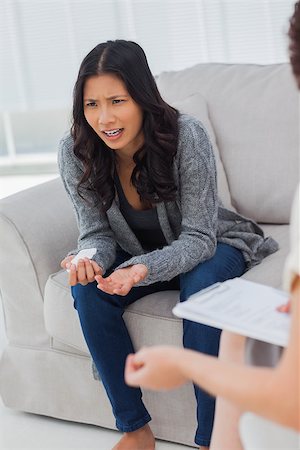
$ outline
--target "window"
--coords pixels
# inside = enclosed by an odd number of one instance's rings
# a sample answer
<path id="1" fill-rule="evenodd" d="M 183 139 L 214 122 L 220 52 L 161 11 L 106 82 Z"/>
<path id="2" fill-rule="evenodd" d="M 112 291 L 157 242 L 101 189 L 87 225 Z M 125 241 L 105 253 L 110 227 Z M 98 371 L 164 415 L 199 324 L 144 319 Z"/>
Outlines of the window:
<path id="1" fill-rule="evenodd" d="M 0 4 L 0 78 L 1 82 L 0 99 L 0 165 L 24 164 L 24 156 L 33 163 L 41 156 L 55 162 L 58 140 L 70 126 L 70 116 L 73 87 L 81 60 L 98 42 L 120 38 L 134 40 L 144 48 L 153 74 L 168 70 L 178 70 L 202 62 L 245 63 L 268 64 L 288 61 L 287 40 L 288 20 L 293 11 L 295 0 L 3 0 Z"/>

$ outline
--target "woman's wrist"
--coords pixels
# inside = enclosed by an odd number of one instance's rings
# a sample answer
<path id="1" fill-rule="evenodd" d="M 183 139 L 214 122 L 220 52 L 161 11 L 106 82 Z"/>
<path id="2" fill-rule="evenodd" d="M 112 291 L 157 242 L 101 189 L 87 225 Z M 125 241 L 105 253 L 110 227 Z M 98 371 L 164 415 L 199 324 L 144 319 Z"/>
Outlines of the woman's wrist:
<path id="1" fill-rule="evenodd" d="M 195 383 L 199 383 L 201 378 L 202 368 L 204 367 L 206 355 L 200 353 L 193 350 L 187 349 L 182 349 L 182 354 L 178 358 L 177 363 L 182 376 Z"/>
<path id="2" fill-rule="evenodd" d="M 191 379 L 191 372 L 189 369 L 193 356 L 194 357 L 193 353 L 196 353 L 191 350 L 182 348 L 174 348 L 174 352 L 170 351 L 169 354 L 169 358 L 171 358 L 171 364 L 175 370 L 179 372 L 181 376 L 187 379 Z"/>
<path id="3" fill-rule="evenodd" d="M 137 264 L 136 264 L 133 266 L 130 267 L 135 267 L 138 271 L 139 274 L 141 278 L 140 278 L 139 282 L 144 280 L 148 275 L 149 271 L 147 266 L 145 264 L 141 263 Z"/>

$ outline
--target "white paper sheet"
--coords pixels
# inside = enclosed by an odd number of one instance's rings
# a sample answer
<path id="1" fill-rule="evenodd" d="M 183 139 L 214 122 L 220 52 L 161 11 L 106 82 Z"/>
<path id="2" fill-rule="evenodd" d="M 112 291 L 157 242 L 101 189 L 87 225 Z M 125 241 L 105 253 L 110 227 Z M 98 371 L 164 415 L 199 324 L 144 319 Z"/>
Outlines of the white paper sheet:
<path id="1" fill-rule="evenodd" d="M 290 314 L 281 313 L 276 310 L 276 307 L 287 302 L 289 297 L 287 293 L 264 285 L 252 282 L 240 278 L 236 278 L 222 283 L 218 283 L 192 296 L 185 302 L 177 304 L 173 310 L 173 312 L 176 316 L 216 327 L 221 329 L 225 329 L 236 333 L 281 346 L 287 346 L 290 324 Z"/>

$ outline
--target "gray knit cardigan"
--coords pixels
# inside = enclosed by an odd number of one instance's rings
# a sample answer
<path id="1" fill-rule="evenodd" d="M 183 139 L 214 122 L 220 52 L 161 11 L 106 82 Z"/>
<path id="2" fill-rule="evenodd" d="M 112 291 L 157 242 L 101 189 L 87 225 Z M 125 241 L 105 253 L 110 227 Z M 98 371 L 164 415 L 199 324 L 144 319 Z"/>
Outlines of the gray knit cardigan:
<path id="1" fill-rule="evenodd" d="M 89 194 L 91 204 L 86 203 L 77 193 L 76 187 L 83 173 L 83 165 L 74 154 L 72 137 L 68 134 L 61 140 L 58 155 L 58 164 L 62 180 L 74 207 L 79 231 L 78 248 L 68 253 L 76 255 L 82 249 L 95 247 L 98 251 L 93 258 L 105 272 L 114 263 L 117 244 L 132 256 L 129 260 L 117 267 L 120 268 L 141 263 L 148 267 L 148 275 L 138 286 L 147 285 L 160 281 L 170 280 L 181 273 L 188 272 L 198 264 L 212 257 L 215 253 L 217 241 L 229 244 L 241 250 L 244 256 L 248 269 L 257 264 L 265 257 L 278 249 L 278 244 L 270 237 L 265 238 L 262 230 L 255 222 L 223 207 L 217 195 L 216 164 L 211 144 L 205 129 L 196 118 L 183 114 L 179 118 L 179 137 L 177 153 L 173 165 L 175 182 L 178 188 L 176 201 L 161 202 L 156 205 L 159 222 L 167 243 L 165 247 L 146 253 L 120 211 L 117 194 L 109 210 L 105 214 L 92 204 L 95 194 Z"/>

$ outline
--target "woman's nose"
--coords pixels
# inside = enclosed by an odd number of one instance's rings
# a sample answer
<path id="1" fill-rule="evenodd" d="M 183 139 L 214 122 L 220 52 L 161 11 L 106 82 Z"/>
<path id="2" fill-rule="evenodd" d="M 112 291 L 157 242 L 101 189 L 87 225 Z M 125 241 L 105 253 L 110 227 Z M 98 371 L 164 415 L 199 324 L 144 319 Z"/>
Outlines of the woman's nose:
<path id="1" fill-rule="evenodd" d="M 109 109 L 110 108 L 102 108 L 99 113 L 98 120 L 99 124 L 104 125 L 114 122 L 114 117 L 112 113 Z"/>

